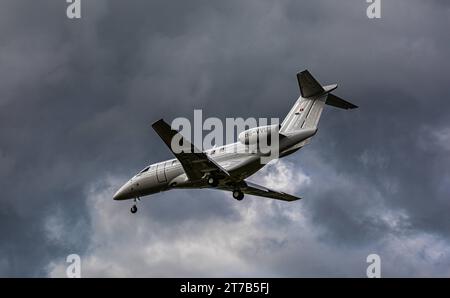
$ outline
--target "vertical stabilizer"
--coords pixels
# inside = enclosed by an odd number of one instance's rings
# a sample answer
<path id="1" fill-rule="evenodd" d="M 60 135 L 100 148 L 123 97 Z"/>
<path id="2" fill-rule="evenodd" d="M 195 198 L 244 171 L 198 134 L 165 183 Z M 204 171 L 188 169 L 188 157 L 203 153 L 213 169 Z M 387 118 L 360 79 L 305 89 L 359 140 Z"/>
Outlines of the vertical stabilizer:
<path id="1" fill-rule="evenodd" d="M 301 95 L 296 102 L 282 123 L 280 130 L 280 133 L 284 134 L 306 128 L 317 128 L 323 108 L 325 104 L 344 109 L 352 109 L 357 108 L 357 106 L 330 93 L 337 88 L 337 84 L 323 86 L 314 78 L 308 70 L 297 73 L 297 78 Z"/>

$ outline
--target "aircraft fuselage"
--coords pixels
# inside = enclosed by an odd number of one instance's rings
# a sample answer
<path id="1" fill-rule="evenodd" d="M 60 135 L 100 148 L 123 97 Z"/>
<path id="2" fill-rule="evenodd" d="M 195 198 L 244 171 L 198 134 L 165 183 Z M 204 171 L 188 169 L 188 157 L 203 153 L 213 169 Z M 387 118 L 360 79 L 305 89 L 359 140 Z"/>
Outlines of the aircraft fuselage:
<path id="1" fill-rule="evenodd" d="M 209 186 L 206 179 L 192 180 L 188 178 L 180 162 L 175 158 L 150 165 L 134 176 L 119 189 L 114 196 L 114 200 L 124 200 L 137 198 L 145 196 L 175 188 L 204 188 Z M 255 152 L 245 152 L 245 145 L 238 142 L 227 145 L 210 149 L 205 151 L 206 155 L 228 171 L 230 178 L 226 178 L 219 180 L 219 186 L 246 179 L 266 165 L 261 163 L 261 153 Z M 280 156 L 283 157 L 297 150 L 288 151 L 290 148 L 310 137 L 316 133 L 317 129 L 306 129 L 286 137 L 280 138 L 279 143 Z"/>

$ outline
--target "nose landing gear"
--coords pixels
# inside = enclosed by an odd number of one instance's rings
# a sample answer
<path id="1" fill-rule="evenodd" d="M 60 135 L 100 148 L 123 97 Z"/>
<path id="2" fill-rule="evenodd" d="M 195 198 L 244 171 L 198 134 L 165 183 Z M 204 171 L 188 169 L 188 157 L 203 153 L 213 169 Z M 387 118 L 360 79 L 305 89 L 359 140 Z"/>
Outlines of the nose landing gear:
<path id="1" fill-rule="evenodd" d="M 140 201 L 140 198 L 135 198 L 134 200 L 134 204 L 131 208 L 130 210 L 132 214 L 135 214 L 136 213 L 138 209 L 137 208 L 137 202 Z"/>

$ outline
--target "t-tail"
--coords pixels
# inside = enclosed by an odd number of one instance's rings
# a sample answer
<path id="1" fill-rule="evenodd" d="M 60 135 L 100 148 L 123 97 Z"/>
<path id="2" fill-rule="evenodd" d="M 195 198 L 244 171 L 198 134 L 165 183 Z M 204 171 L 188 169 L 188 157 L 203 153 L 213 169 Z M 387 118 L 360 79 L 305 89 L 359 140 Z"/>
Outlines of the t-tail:
<path id="1" fill-rule="evenodd" d="M 281 124 L 280 133 L 286 134 L 307 128 L 317 128 L 318 123 L 324 106 L 325 104 L 344 109 L 355 109 L 357 106 L 331 93 L 333 91 L 337 88 L 337 84 L 323 86 L 312 76 L 308 70 L 305 70 L 297 74 L 297 78 L 301 95 L 296 102 L 286 117 Z"/>
<path id="2" fill-rule="evenodd" d="M 331 93 L 333 91 L 337 88 L 337 84 L 323 86 L 312 76 L 308 70 L 305 70 L 297 74 L 297 78 L 301 95 L 296 102 L 282 123 L 279 131 L 281 135 L 288 136 L 292 136 L 303 132 L 310 131 L 312 136 L 317 131 L 317 127 L 323 108 L 325 104 L 342 109 L 355 109 L 357 106 Z M 309 137 L 302 142 L 289 149 L 289 152 L 298 149 L 308 143 L 310 139 Z"/>

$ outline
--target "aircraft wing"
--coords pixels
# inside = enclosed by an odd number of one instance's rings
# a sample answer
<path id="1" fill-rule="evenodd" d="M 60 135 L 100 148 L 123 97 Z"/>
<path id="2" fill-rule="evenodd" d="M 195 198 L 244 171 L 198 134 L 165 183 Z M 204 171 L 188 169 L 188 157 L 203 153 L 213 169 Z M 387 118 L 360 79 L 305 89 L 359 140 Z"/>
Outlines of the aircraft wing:
<path id="1" fill-rule="evenodd" d="M 178 131 L 174 130 L 162 119 L 161 119 L 152 124 L 153 129 L 154 129 L 175 156 L 180 162 L 189 179 L 196 180 L 203 178 L 206 173 L 214 173 L 216 177 L 221 176 L 226 177 L 230 176 L 228 172 L 213 160 L 209 158 L 206 154 L 198 149 L 181 135 Z M 180 153 L 174 152 L 171 145 L 172 140 L 176 135 L 181 141 L 182 139 L 183 148 L 187 148 L 186 153 L 184 150 Z"/>
<path id="2" fill-rule="evenodd" d="M 258 184 L 246 181 L 242 181 L 242 185 L 240 186 L 240 190 L 244 193 L 250 195 L 258 196 L 263 197 L 280 200 L 287 201 L 295 201 L 301 199 L 300 197 L 297 197 L 286 193 L 273 190 L 263 186 L 258 185 Z M 233 187 L 224 187 L 220 189 L 233 191 Z"/>

